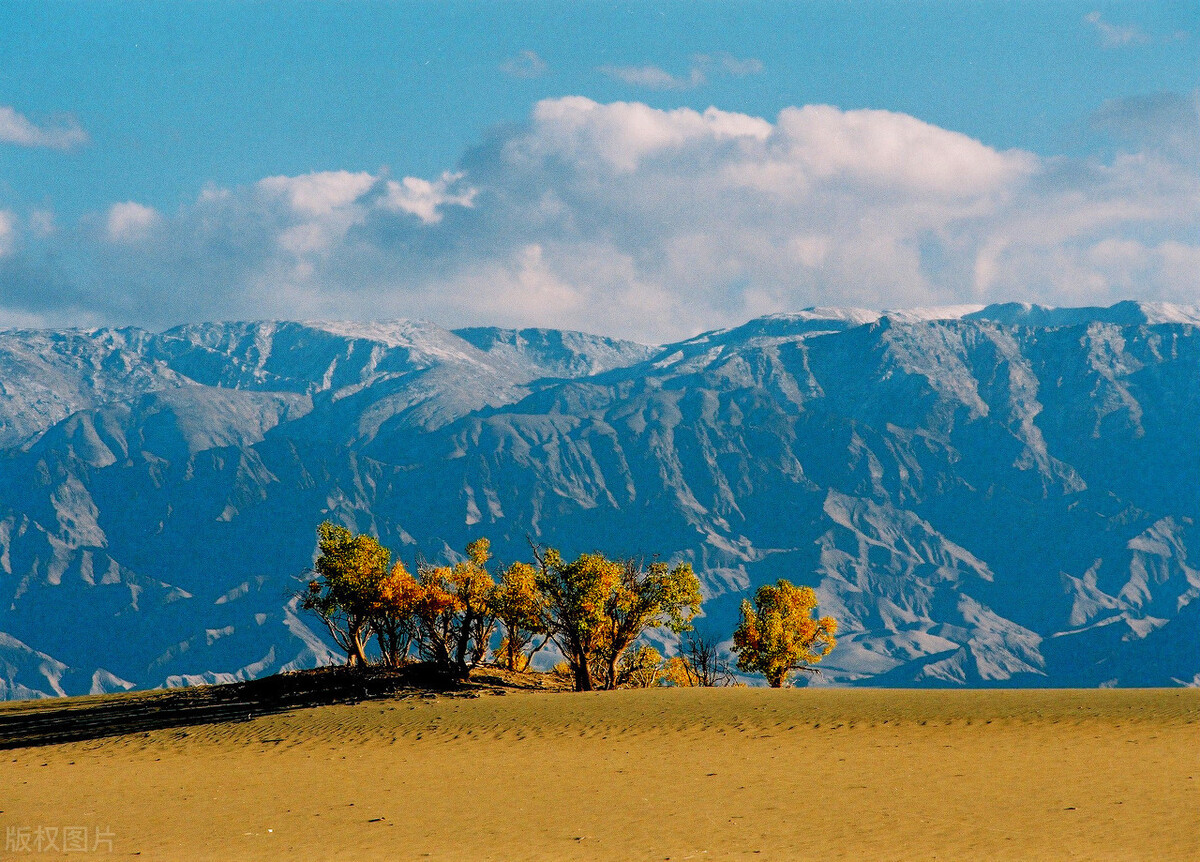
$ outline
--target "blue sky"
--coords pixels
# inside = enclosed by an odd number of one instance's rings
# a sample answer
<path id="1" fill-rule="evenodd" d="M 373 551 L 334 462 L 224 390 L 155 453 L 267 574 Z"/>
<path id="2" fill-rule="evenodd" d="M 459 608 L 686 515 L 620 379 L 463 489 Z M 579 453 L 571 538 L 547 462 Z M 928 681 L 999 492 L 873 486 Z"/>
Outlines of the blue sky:
<path id="1" fill-rule="evenodd" d="M 1200 262 L 1200 5 L 1193 3 L 964 2 L 327 4 L 159 3 L 0 3 L 0 325 L 169 324 L 215 318 L 425 316 L 443 324 L 570 325 L 656 340 L 812 303 L 884 307 L 1016 300 L 1066 304 L 1106 303 L 1125 297 L 1200 304 L 1193 262 Z"/>

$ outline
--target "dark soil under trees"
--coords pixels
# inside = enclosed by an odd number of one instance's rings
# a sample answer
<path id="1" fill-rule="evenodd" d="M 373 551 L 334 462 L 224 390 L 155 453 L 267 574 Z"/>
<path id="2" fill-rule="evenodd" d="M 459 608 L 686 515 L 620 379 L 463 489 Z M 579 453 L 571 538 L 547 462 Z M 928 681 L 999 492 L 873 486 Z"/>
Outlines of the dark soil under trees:
<path id="1" fill-rule="evenodd" d="M 509 690 L 562 690 L 566 684 L 551 674 L 513 672 L 491 667 L 477 668 L 467 682 L 445 677 L 428 664 L 415 663 L 399 669 L 371 666 L 359 668 L 337 666 L 291 672 L 244 682 L 85 697 L 41 699 L 0 704 L 0 749 L 39 746 L 192 725 L 249 720 L 258 716 L 309 707 L 435 692 L 471 698 L 487 691 L 504 694 Z"/>

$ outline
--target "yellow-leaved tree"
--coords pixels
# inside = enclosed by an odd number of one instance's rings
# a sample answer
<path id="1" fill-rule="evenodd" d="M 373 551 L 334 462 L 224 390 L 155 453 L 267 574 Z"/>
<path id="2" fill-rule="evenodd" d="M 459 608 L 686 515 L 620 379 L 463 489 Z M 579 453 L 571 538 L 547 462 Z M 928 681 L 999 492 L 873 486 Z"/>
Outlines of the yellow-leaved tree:
<path id="1" fill-rule="evenodd" d="M 677 634 L 690 630 L 692 621 L 700 609 L 702 600 L 699 581 L 688 562 L 670 567 L 659 560 L 647 565 L 628 559 L 619 563 L 619 575 L 603 602 L 601 631 L 597 646 L 596 664 L 603 687 L 609 690 L 623 685 L 621 666 L 641 668 L 647 665 L 649 655 L 635 649 L 635 642 L 645 631 L 655 628 L 666 628 Z"/>
<path id="2" fill-rule="evenodd" d="M 603 623 L 603 602 L 619 577 L 621 567 L 600 554 L 583 554 L 569 564 L 554 547 L 543 550 L 535 548 L 534 552 L 538 565 L 536 584 L 545 599 L 544 626 L 567 661 L 577 691 L 592 691 L 595 687 L 591 671 L 592 658 L 596 651 Z"/>
<path id="3" fill-rule="evenodd" d="M 543 627 L 556 644 L 570 667 L 576 690 L 589 691 L 598 687 L 612 689 L 620 684 L 619 667 L 623 657 L 643 633 L 661 626 L 677 633 L 688 630 L 701 605 L 700 584 L 687 562 L 672 567 L 658 561 L 647 566 L 632 560 L 614 561 L 601 554 L 583 554 L 568 564 L 557 550 L 534 548 L 538 567 L 536 584 L 544 599 Z"/>
<path id="4" fill-rule="evenodd" d="M 460 679 L 469 679 L 470 669 L 480 663 L 486 654 L 496 622 L 490 603 L 495 583 L 485 567 L 491 556 L 488 539 L 480 538 L 467 545 L 467 559 L 452 566 L 419 566 L 419 583 L 421 590 L 416 603 L 415 612 L 419 625 L 419 643 L 422 654 L 442 671 Z"/>
<path id="5" fill-rule="evenodd" d="M 756 592 L 753 604 L 747 600 L 742 602 L 740 623 L 733 635 L 733 651 L 738 654 L 738 670 L 765 674 L 770 687 L 781 687 L 792 670 L 816 671 L 811 666 L 826 656 L 836 644 L 837 621 L 830 617 L 815 619 L 813 615 L 818 603 L 815 592 L 808 586 L 797 587 L 783 578 L 775 584 L 762 585 Z"/>
<path id="6" fill-rule="evenodd" d="M 504 634 L 495 652 L 495 661 L 499 666 L 516 671 L 527 671 L 533 656 L 548 640 L 544 637 L 538 646 L 527 652 L 536 635 L 545 635 L 543 620 L 545 601 L 537 587 L 537 571 L 527 563 L 515 562 L 505 569 L 491 596 L 491 609 L 503 627 Z"/>
<path id="7" fill-rule="evenodd" d="M 662 655 L 653 646 L 643 645 L 639 647 L 626 649 L 622 655 L 616 671 L 616 680 L 615 687 L 628 688 L 650 688 L 660 683 L 667 666 Z"/>

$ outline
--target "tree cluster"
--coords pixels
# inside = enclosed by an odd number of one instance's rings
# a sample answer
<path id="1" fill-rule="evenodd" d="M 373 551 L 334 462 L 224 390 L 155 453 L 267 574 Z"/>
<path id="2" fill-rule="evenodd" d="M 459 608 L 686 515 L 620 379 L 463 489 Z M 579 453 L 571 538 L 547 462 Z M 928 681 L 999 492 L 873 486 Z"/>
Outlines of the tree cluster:
<path id="1" fill-rule="evenodd" d="M 417 564 L 415 576 L 373 538 L 327 522 L 318 527 L 318 553 L 300 605 L 321 617 L 351 665 L 366 665 L 369 642 L 376 639 L 380 663 L 396 668 L 414 659 L 428 662 L 449 678 L 464 679 L 489 656 L 494 665 L 516 671 L 529 670 L 534 654 L 551 642 L 565 659 L 561 670 L 579 691 L 660 685 L 707 686 L 733 684 L 734 673 L 716 638 L 692 630 L 702 602 L 699 582 L 690 564 L 611 558 L 590 552 L 568 561 L 556 549 L 533 546 L 533 563 L 515 562 L 501 569 L 493 565 L 487 538 L 468 543 L 464 559 L 452 565 Z M 834 621 L 810 619 L 816 595 L 783 582 L 759 590 L 754 607 L 744 602 L 742 623 L 733 637 L 739 670 L 765 673 L 771 685 L 781 685 L 791 669 L 819 661 L 833 646 Z M 656 629 L 682 636 L 680 654 L 667 659 L 639 640 Z M 801 597 L 780 591 L 785 583 Z"/>

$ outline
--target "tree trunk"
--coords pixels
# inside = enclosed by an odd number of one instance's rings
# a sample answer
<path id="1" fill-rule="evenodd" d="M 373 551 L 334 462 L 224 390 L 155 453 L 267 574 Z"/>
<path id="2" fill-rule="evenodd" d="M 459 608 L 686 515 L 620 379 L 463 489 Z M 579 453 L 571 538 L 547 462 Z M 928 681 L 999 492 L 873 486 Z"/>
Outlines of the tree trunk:
<path id="1" fill-rule="evenodd" d="M 367 663 L 364 651 L 363 636 L 364 625 L 360 624 L 350 626 L 348 633 L 350 649 L 348 655 L 348 664 L 351 666 L 365 666 Z"/>
<path id="2" fill-rule="evenodd" d="M 453 669 L 458 679 L 463 680 L 469 679 L 469 668 L 466 660 L 468 647 L 475 621 L 473 613 L 468 612 L 463 621 L 458 633 L 458 639 L 455 652 Z"/>
<path id="3" fill-rule="evenodd" d="M 594 687 L 590 672 L 586 661 L 578 661 L 573 662 L 574 666 L 575 684 L 576 691 L 593 691 Z"/>
<path id="4" fill-rule="evenodd" d="M 573 643 L 572 656 L 570 662 L 574 671 L 576 691 L 594 691 L 595 687 L 588 661 L 586 651 L 577 643 Z"/>

